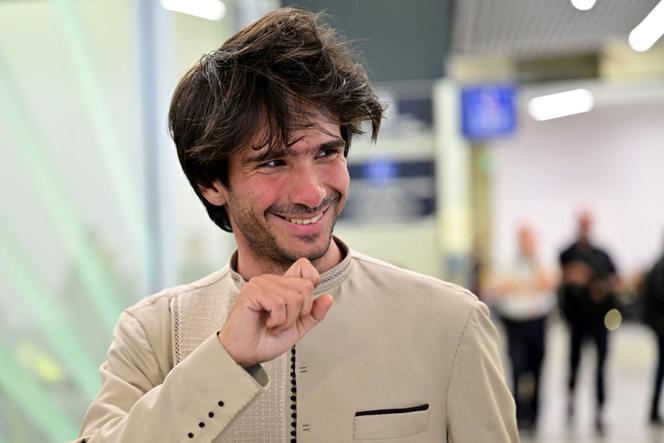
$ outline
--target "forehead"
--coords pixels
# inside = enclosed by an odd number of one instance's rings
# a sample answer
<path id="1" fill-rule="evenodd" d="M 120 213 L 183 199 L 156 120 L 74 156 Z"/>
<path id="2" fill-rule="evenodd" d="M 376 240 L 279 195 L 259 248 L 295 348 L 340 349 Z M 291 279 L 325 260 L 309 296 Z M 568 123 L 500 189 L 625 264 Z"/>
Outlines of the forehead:
<path id="1" fill-rule="evenodd" d="M 340 128 L 340 124 L 331 118 L 319 113 L 311 114 L 306 120 L 297 123 L 295 127 L 287 132 L 285 138 L 279 137 L 279 133 L 265 124 L 260 125 L 260 129 L 252 137 L 250 143 L 246 144 L 240 151 L 241 157 L 247 157 L 259 155 L 273 155 L 284 154 L 295 149 L 315 148 L 324 143 L 334 140 L 342 140 Z"/>

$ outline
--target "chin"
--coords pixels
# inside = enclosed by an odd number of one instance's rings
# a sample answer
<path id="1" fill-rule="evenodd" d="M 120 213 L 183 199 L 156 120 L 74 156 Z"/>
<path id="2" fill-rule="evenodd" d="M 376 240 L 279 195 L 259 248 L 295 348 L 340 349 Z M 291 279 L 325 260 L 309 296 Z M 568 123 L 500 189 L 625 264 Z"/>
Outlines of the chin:
<path id="1" fill-rule="evenodd" d="M 301 247 L 295 248 L 282 248 L 289 260 L 294 261 L 302 257 L 306 258 L 310 261 L 315 261 L 323 257 L 329 250 L 332 239 L 332 235 L 330 234 L 322 238 L 308 238 L 300 239 L 300 242 L 304 243 Z"/>

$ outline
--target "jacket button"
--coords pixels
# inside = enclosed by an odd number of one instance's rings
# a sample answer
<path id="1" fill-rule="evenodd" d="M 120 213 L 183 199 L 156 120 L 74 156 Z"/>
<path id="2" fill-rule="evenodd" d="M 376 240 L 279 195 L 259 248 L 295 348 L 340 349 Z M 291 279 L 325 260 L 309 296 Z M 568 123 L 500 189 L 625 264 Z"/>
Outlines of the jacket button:
<path id="1" fill-rule="evenodd" d="M 198 425 L 201 429 L 202 428 L 205 426 L 205 423 L 203 422 L 199 422 Z"/>
<path id="2" fill-rule="evenodd" d="M 213 416 L 214 418 L 214 413 L 210 411 L 208 414 L 208 417 L 212 418 Z"/>
<path id="3" fill-rule="evenodd" d="M 187 434 L 190 439 L 194 437 L 194 434 L 190 432 L 190 433 Z"/>
<path id="4" fill-rule="evenodd" d="M 218 406 L 222 407 L 224 406 L 224 402 L 223 401 L 219 401 L 218 404 Z"/>

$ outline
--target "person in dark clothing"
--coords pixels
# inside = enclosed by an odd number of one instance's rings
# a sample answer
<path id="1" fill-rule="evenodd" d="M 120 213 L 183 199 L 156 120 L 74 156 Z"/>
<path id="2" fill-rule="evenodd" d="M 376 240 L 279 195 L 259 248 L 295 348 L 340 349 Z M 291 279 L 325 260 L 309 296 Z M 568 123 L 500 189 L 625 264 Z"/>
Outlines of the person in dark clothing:
<path id="1" fill-rule="evenodd" d="M 662 255 L 645 277 L 643 288 L 644 294 L 644 320 L 653 330 L 656 336 L 658 351 L 658 358 L 654 381 L 653 395 L 650 410 L 650 422 L 655 425 L 664 425 L 662 418 L 659 413 L 659 406 L 662 383 L 664 376 L 664 251 Z"/>
<path id="2" fill-rule="evenodd" d="M 562 279 L 559 291 L 560 307 L 568 325 L 570 333 L 570 353 L 568 387 L 569 391 L 568 406 L 568 417 L 572 418 L 574 411 L 574 395 L 576 387 L 578 370 L 581 360 L 583 343 L 589 339 L 594 343 L 597 351 L 596 384 L 596 404 L 595 427 L 600 433 L 603 429 L 602 412 L 606 397 L 605 388 L 605 364 L 608 351 L 608 331 L 604 323 L 604 317 L 609 310 L 616 307 L 615 292 L 618 282 L 616 267 L 608 253 L 591 243 L 590 238 L 592 219 L 588 213 L 582 213 L 578 220 L 578 239 L 560 254 L 559 258 L 562 271 Z"/>

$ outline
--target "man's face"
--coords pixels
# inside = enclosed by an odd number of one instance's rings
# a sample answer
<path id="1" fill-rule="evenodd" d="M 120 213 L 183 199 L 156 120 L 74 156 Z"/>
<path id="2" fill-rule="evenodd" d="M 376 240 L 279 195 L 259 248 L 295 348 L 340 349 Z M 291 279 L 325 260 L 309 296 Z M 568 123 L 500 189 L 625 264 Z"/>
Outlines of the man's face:
<path id="1" fill-rule="evenodd" d="M 535 238 L 534 233 L 529 226 L 521 226 L 518 232 L 520 249 L 522 254 L 529 257 L 534 255 L 536 246 Z"/>
<path id="2" fill-rule="evenodd" d="M 334 225 L 346 202 L 349 188 L 349 177 L 344 153 L 345 143 L 341 137 L 339 124 L 319 115 L 311 121 L 311 127 L 294 131 L 290 135 L 289 146 L 279 149 L 264 147 L 257 151 L 248 147 L 233 155 L 229 163 L 229 188 L 222 187 L 218 183 L 214 186 L 223 194 L 224 202 L 237 241 L 239 253 L 257 263 L 265 263 L 283 268 L 302 256 L 314 261 L 324 258 L 329 249 Z"/>
<path id="3" fill-rule="evenodd" d="M 578 225 L 579 239 L 585 241 L 589 241 L 592 225 L 592 218 L 591 214 L 587 212 L 584 212 L 579 215 L 578 220 Z"/>

